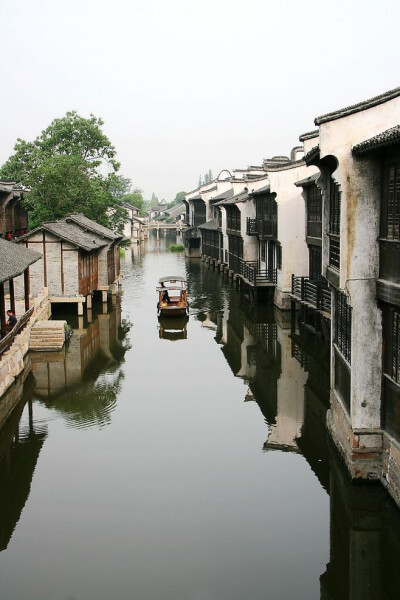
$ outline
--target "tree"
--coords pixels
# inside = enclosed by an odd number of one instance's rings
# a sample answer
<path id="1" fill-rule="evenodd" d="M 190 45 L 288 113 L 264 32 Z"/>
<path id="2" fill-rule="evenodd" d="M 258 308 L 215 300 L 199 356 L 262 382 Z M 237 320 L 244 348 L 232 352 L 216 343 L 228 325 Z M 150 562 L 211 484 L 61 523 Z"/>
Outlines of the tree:
<path id="1" fill-rule="evenodd" d="M 199 179 L 198 187 L 200 187 L 205 184 L 211 183 L 213 180 L 212 172 L 210 168 L 206 174 L 202 177 L 200 174 Z"/>
<path id="2" fill-rule="evenodd" d="M 106 226 L 121 228 L 126 212 L 123 208 L 119 196 L 115 193 L 117 181 L 121 186 L 124 182 L 115 175 L 120 166 L 116 159 L 116 150 L 102 130 L 103 121 L 91 114 L 89 119 L 81 118 L 75 111 L 70 111 L 63 118 L 55 119 L 32 143 L 18 138 L 13 153 L 0 170 L 0 178 L 12 180 L 25 186 L 29 191 L 26 195 L 25 204 L 29 213 L 30 225 L 35 226 L 46 220 L 53 220 L 61 218 L 72 212 L 80 212 Z M 104 175 L 105 167 L 108 173 Z"/>
<path id="3" fill-rule="evenodd" d="M 123 195 L 121 201 L 130 204 L 135 207 L 139 209 L 140 215 L 144 216 L 145 212 L 145 201 L 142 194 L 143 194 L 142 190 L 137 188 L 132 191 L 134 192 L 128 193 Z"/>
<path id="4" fill-rule="evenodd" d="M 156 196 L 154 192 L 153 191 L 152 196 L 150 202 L 150 207 L 152 208 L 158 205 L 159 203 L 158 197 Z"/>
<path id="5" fill-rule="evenodd" d="M 177 193 L 174 200 L 168 203 L 168 208 L 170 208 L 184 201 L 186 193 L 187 192 L 182 191 Z"/>
<path id="6" fill-rule="evenodd" d="M 122 175 L 112 175 L 112 181 L 110 190 L 113 196 L 117 198 L 122 198 L 125 194 L 129 194 L 131 191 L 132 183 L 131 179 L 123 177 Z"/>

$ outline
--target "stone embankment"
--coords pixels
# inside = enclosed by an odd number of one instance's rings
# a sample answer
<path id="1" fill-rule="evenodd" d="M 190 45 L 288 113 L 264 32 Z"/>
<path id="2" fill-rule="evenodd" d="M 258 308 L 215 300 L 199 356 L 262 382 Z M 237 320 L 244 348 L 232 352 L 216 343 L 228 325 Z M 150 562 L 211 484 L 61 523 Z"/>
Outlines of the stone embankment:
<path id="1" fill-rule="evenodd" d="M 48 291 L 45 287 L 34 300 L 34 310 L 26 326 L 21 332 L 17 334 L 12 344 L 8 350 L 1 355 L 0 362 L 0 399 L 10 387 L 17 379 L 22 374 L 26 371 L 24 359 L 29 350 L 31 331 L 35 324 L 40 321 L 48 320 L 51 314 L 51 307 L 48 295 Z M 0 401 L 0 427 L 14 407 L 14 403 L 3 403 Z"/>

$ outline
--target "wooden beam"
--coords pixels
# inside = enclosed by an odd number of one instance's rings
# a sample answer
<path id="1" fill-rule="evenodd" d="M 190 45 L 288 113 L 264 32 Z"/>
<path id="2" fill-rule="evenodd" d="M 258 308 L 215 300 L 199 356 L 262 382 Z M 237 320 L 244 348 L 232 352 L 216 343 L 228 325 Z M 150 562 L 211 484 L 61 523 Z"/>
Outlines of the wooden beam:
<path id="1" fill-rule="evenodd" d="M 24 272 L 24 287 L 25 307 L 25 312 L 29 311 L 30 305 L 29 299 L 30 295 L 30 283 L 29 266 Z"/>
<path id="2" fill-rule="evenodd" d="M 10 300 L 10 308 L 14 314 L 15 315 L 16 314 L 15 305 L 14 283 L 14 281 L 12 278 L 9 282 Z"/>
<path id="3" fill-rule="evenodd" d="M 6 317 L 5 300 L 4 287 L 4 283 L 0 283 L 0 311 L 1 329 L 1 333 L 2 337 L 6 335 Z"/>

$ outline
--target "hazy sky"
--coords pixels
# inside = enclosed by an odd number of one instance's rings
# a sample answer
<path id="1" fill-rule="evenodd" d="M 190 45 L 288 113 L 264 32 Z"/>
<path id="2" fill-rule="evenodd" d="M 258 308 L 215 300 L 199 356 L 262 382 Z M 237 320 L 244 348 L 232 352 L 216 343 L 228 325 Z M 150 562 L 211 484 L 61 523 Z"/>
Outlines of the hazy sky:
<path id="1" fill-rule="evenodd" d="M 173 199 L 178 191 L 195 189 L 200 175 L 211 169 L 215 177 L 221 169 L 261 164 L 263 158 L 290 152 L 300 134 L 315 128 L 313 119 L 317 116 L 377 95 L 400 85 L 400 43 L 399 32 L 400 4 L 398 0 L 337 0 L 333 2 L 314 1 L 204 0 L 200 1 L 162 0 L 0 0 L 0 66 L 1 80 L 0 103 L 1 124 L 0 143 L 0 165 L 11 155 L 17 136 L 31 141 L 55 118 L 73 109 L 83 116 L 93 113 L 105 121 L 104 130 L 117 150 L 122 174 L 128 177 L 150 197 L 153 191 L 160 198 Z"/>

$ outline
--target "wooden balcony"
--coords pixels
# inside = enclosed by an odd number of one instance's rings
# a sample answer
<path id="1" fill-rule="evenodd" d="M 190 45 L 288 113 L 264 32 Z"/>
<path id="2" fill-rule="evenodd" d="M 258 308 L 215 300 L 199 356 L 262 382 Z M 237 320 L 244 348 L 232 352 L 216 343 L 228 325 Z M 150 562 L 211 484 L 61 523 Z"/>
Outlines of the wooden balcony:
<path id="1" fill-rule="evenodd" d="M 291 294 L 297 299 L 308 304 L 316 309 L 331 314 L 331 293 L 326 281 L 327 280 L 314 281 L 310 281 L 308 276 L 298 276 L 292 275 L 292 283 Z"/>
<path id="2" fill-rule="evenodd" d="M 247 261 L 241 260 L 239 274 L 246 282 L 252 286 L 257 287 L 276 285 L 277 281 L 277 269 L 260 269 L 257 261 Z"/>

